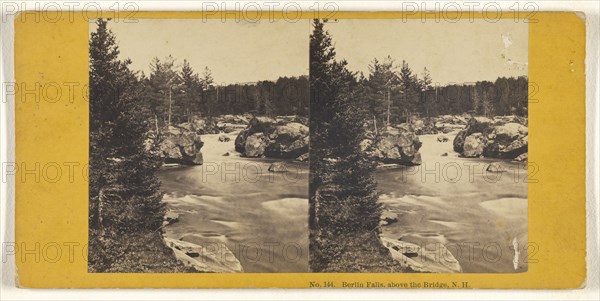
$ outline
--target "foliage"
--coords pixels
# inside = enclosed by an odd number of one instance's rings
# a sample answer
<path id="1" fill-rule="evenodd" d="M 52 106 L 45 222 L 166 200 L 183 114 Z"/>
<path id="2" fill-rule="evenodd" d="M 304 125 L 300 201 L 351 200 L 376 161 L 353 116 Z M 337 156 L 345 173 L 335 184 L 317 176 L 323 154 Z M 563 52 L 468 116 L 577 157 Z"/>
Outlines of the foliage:
<path id="1" fill-rule="evenodd" d="M 357 96 L 362 93 L 355 74 L 346 69 L 346 61 L 336 61 L 331 36 L 324 29 L 325 21 L 315 20 L 310 42 L 310 83 L 312 91 L 310 101 L 311 107 L 320 109 L 311 111 L 310 120 L 311 133 L 310 142 L 310 213 L 310 266 L 312 271 L 373 271 L 383 269 L 390 271 L 396 269 L 396 265 L 378 240 L 378 227 L 381 211 L 373 175 L 374 165 L 360 149 L 360 143 L 365 137 L 363 121 L 366 116 L 359 109 L 362 103 Z M 384 264 L 375 268 L 372 264 L 356 266 L 360 262 L 379 262 Z"/>
<path id="2" fill-rule="evenodd" d="M 140 261 L 150 258 L 169 263 L 162 269 L 176 269 L 180 268 L 172 253 L 162 242 L 160 229 L 163 220 L 164 206 L 161 201 L 160 183 L 154 174 L 159 166 L 159 159 L 152 155 L 152 145 L 147 143 L 150 126 L 148 123 L 150 112 L 145 110 L 139 97 L 142 87 L 136 75 L 128 67 L 130 60 L 122 61 L 118 59 L 119 51 L 113 34 L 107 27 L 107 21 L 99 19 L 97 31 L 91 34 L 90 43 L 90 140 L 89 193 L 89 267 L 91 271 L 100 272 L 140 270 Z M 149 246 L 146 248 L 132 249 L 133 246 Z M 124 263 L 124 258 L 130 258 Z"/>
<path id="3" fill-rule="evenodd" d="M 426 67 L 420 77 L 415 74 L 406 61 L 402 62 L 399 71 L 394 59 L 388 56 L 381 63 L 376 57 L 369 66 L 369 76 L 358 82 L 365 88 L 365 93 L 362 97 L 363 101 L 363 109 L 369 113 L 369 120 L 374 120 L 378 125 L 387 123 L 388 116 L 392 123 L 405 122 L 410 116 L 419 115 L 427 117 L 450 114 L 460 114 L 467 113 L 484 116 L 499 115 L 512 115 L 527 116 L 527 108 L 528 82 L 526 77 L 510 78 L 500 77 L 495 82 L 481 81 L 475 83 L 457 84 L 450 84 L 442 87 L 433 85 L 433 80 L 429 71 Z"/>

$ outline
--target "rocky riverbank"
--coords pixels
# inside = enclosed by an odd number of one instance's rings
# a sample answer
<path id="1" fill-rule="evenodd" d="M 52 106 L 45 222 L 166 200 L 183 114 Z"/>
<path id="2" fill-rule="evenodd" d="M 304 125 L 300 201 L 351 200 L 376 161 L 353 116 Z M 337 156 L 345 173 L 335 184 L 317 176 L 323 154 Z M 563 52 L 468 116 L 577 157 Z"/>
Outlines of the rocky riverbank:
<path id="1" fill-rule="evenodd" d="M 462 156 L 469 158 L 481 157 L 505 159 L 513 159 L 519 161 L 523 161 L 527 159 L 528 145 L 528 134 L 527 119 L 514 116 L 502 116 L 491 119 L 483 117 L 475 117 L 471 118 L 465 128 L 460 131 L 453 140 L 453 149 Z"/>
<path id="2" fill-rule="evenodd" d="M 235 139 L 236 150 L 245 157 L 254 158 L 262 157 L 286 159 L 295 159 L 305 162 L 308 158 L 309 129 L 306 125 L 308 122 L 307 118 L 298 116 L 258 117 L 247 115 L 225 115 L 211 118 L 194 117 L 188 122 L 168 126 L 159 131 L 158 140 L 153 142 L 158 144 L 158 154 L 165 164 L 196 165 L 203 165 L 202 147 L 205 145 L 200 136 L 210 134 L 220 134 L 239 133 Z"/>
<path id="3" fill-rule="evenodd" d="M 527 118 L 512 116 L 498 116 L 493 118 L 460 116 L 441 116 L 432 120 L 413 118 L 401 126 L 415 146 L 418 138 L 421 165 L 407 167 L 397 164 L 391 168 L 381 168 L 376 171 L 380 201 L 383 208 L 380 239 L 398 265 L 417 272 L 440 273 L 468 273 L 479 272 L 502 273 L 527 271 L 526 252 L 514 253 L 514 245 L 527 246 L 527 204 L 526 163 L 518 161 L 527 159 Z M 495 262 L 488 262 L 486 245 L 499 244 L 503 255 Z M 471 241 L 476 241 L 482 245 L 470 250 L 463 248 L 458 250 L 454 247 Z M 473 257 L 464 256 L 467 251 L 472 252 Z"/>
<path id="4" fill-rule="evenodd" d="M 176 125 L 191 139 L 178 139 L 179 146 L 191 145 L 194 139 L 202 142 L 201 153 L 204 162 L 200 165 L 188 163 L 164 166 L 159 173 L 164 202 L 168 210 L 164 217 L 163 240 L 179 261 L 191 271 L 200 272 L 234 273 L 243 272 L 308 272 L 308 178 L 307 164 L 285 159 L 268 158 L 264 153 L 261 158 L 248 156 L 236 150 L 235 141 L 241 132 L 257 124 L 262 117 L 249 117 L 237 115 L 219 117 L 208 123 L 199 119 L 192 120 L 193 126 L 186 124 Z M 305 119 L 292 116 L 268 118 L 275 121 L 272 125 L 264 127 L 270 136 L 269 128 L 280 134 L 272 139 L 287 147 L 287 141 L 278 129 L 293 127 L 297 123 L 306 123 Z M 247 252 L 248 248 L 258 251 L 259 257 Z M 271 241 L 281 242 L 280 246 L 270 246 Z M 298 251 L 290 261 L 291 249 Z M 308 130 L 304 129 L 302 136 L 308 137 Z M 230 172 L 223 178 L 223 170 Z"/>

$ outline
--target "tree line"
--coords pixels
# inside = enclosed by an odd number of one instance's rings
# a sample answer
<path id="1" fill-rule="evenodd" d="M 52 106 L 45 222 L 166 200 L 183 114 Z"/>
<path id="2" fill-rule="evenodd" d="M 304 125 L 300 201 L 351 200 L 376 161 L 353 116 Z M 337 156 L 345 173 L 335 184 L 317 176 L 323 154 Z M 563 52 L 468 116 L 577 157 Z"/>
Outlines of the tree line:
<path id="1" fill-rule="evenodd" d="M 148 76 L 141 74 L 140 83 L 144 87 L 143 95 L 146 100 L 145 104 L 155 118 L 156 123 L 160 125 L 190 121 L 193 116 L 197 115 L 210 117 L 227 114 L 237 114 L 250 113 L 267 116 L 288 115 L 308 116 L 308 76 L 292 77 L 280 77 L 274 81 L 265 80 L 256 82 L 221 85 L 216 85 L 210 70 L 207 66 L 201 74 L 196 73 L 186 59 L 179 67 L 171 55 L 164 59 L 154 58 L 150 65 L 150 72 Z"/>
<path id="2" fill-rule="evenodd" d="M 404 122 L 410 116 L 430 117 L 449 114 L 459 114 L 468 113 L 474 115 L 488 116 L 497 115 L 514 115 L 527 116 L 528 81 L 526 75 L 515 78 L 499 77 L 495 82 L 485 81 L 463 84 L 450 84 L 445 86 L 433 85 L 433 80 L 429 71 L 426 67 L 420 75 L 414 72 L 405 60 L 399 65 L 390 55 L 382 60 L 373 59 L 369 67 L 369 73 L 366 77 L 363 73 L 358 75 L 358 83 L 362 100 L 362 107 L 372 120 L 386 124 Z"/>

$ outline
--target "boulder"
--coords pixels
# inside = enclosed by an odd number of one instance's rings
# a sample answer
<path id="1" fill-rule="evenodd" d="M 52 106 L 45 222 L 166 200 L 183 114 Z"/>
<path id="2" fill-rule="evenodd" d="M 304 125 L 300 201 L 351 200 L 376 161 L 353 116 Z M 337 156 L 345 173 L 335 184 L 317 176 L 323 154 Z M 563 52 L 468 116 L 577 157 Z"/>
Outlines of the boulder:
<path id="1" fill-rule="evenodd" d="M 165 213 L 163 221 L 163 226 L 166 226 L 175 223 L 179 221 L 179 214 L 173 211 L 169 210 Z"/>
<path id="2" fill-rule="evenodd" d="M 409 123 L 417 135 L 436 134 L 438 133 L 438 128 L 436 127 L 436 123 L 434 118 L 429 118 L 427 117 L 423 118 L 415 117 L 414 116 L 409 119 Z"/>
<path id="3" fill-rule="evenodd" d="M 441 243 L 435 243 L 436 250 L 432 251 L 427 248 L 411 243 L 384 237 L 379 238 L 383 245 L 389 250 L 392 257 L 400 266 L 408 267 L 415 272 L 436 273 L 458 273 L 463 272 L 459 262 L 447 248 Z"/>
<path id="4" fill-rule="evenodd" d="M 191 267 L 199 272 L 220 273 L 231 273 L 244 272 L 240 262 L 224 243 L 220 243 L 216 246 L 214 242 L 206 245 L 207 246 L 200 245 L 190 242 L 165 237 L 164 240 L 167 246 L 173 250 L 176 258 L 186 266 Z M 216 253 L 214 249 L 218 250 Z"/>
<path id="5" fill-rule="evenodd" d="M 468 122 L 466 127 L 457 134 L 453 142 L 453 149 L 464 157 L 476 157 L 480 155 L 492 158 L 513 159 L 526 152 L 528 147 L 528 128 L 521 123 L 512 122 L 502 123 L 483 117 L 474 117 Z"/>
<path id="6" fill-rule="evenodd" d="M 303 154 L 308 152 L 309 138 L 309 131 L 307 126 L 299 123 L 288 123 L 288 124 L 276 126 L 269 134 L 269 142 L 265 153 L 267 157 L 278 158 L 295 158 Z"/>
<path id="7" fill-rule="evenodd" d="M 222 155 L 223 156 L 230 156 L 230 154 L 231 153 L 227 152 Z"/>
<path id="8" fill-rule="evenodd" d="M 215 134 L 219 133 L 219 129 L 215 120 L 213 119 L 196 116 L 192 116 L 190 124 L 192 124 L 199 134 Z"/>
<path id="9" fill-rule="evenodd" d="M 204 144 L 200 137 L 199 131 L 193 123 L 186 123 L 176 126 L 170 126 L 162 132 L 163 137 L 159 147 L 160 148 L 162 157 L 165 163 L 175 163 L 189 165 L 199 165 L 203 163 L 202 154 L 200 150 Z"/>
<path id="10" fill-rule="evenodd" d="M 377 137 L 375 142 L 361 142 L 361 147 L 367 147 L 362 149 L 368 152 L 369 155 L 379 162 L 405 165 L 421 165 L 421 154 L 418 152 L 422 144 L 414 130 L 408 125 L 403 124 L 395 128 L 391 128 L 387 131 L 382 133 Z"/>
<path id="11" fill-rule="evenodd" d="M 277 162 L 273 163 L 269 166 L 268 171 L 273 172 L 286 172 L 287 170 L 287 165 L 284 163 L 286 162 Z"/>
<path id="12" fill-rule="evenodd" d="M 463 145 L 463 149 L 462 156 L 471 158 L 478 157 L 482 155 L 485 144 L 483 137 L 481 133 L 475 133 L 466 137 Z"/>
<path id="13" fill-rule="evenodd" d="M 230 141 L 230 137 L 226 135 L 221 135 L 220 137 L 219 135 L 218 141 L 221 142 L 228 142 Z"/>
<path id="14" fill-rule="evenodd" d="M 304 153 L 306 154 L 303 154 L 299 156 L 295 159 L 295 161 L 304 162 L 308 161 L 309 157 L 309 153 Z"/>
<path id="15" fill-rule="evenodd" d="M 249 123 L 248 127 L 240 132 L 236 138 L 235 145 L 235 149 L 244 156 L 251 157 L 264 156 L 273 158 L 290 159 L 296 158 L 308 152 L 309 136 L 309 131 L 308 127 L 300 123 L 294 122 L 287 123 L 267 117 L 255 117 Z"/>
<path id="16" fill-rule="evenodd" d="M 486 167 L 486 171 L 488 172 L 497 173 L 504 172 L 506 171 L 504 167 L 498 162 L 493 162 L 495 163 L 491 163 Z"/>
<path id="17" fill-rule="evenodd" d="M 510 115 L 506 116 L 497 116 L 493 117 L 494 124 L 499 125 L 505 124 L 508 123 L 517 123 L 526 126 L 528 125 L 528 120 L 526 117 L 522 117 L 513 115 Z"/>
<path id="18" fill-rule="evenodd" d="M 520 162 L 527 162 L 528 160 L 528 153 L 526 153 L 528 152 L 524 153 L 516 157 L 514 160 Z"/>
<path id="19" fill-rule="evenodd" d="M 225 123 L 243 125 L 247 125 L 249 122 L 248 118 L 244 116 L 238 115 L 223 115 L 217 118 L 220 123 Z"/>
<path id="20" fill-rule="evenodd" d="M 380 225 L 384 226 L 386 225 L 390 225 L 398 221 L 398 216 L 396 213 L 389 211 L 383 211 L 380 218 Z"/>
<path id="21" fill-rule="evenodd" d="M 438 142 L 448 142 L 449 138 L 448 140 L 448 137 L 444 136 L 438 136 L 437 139 Z"/>
<path id="22" fill-rule="evenodd" d="M 268 141 L 266 136 L 262 133 L 256 133 L 247 137 L 244 143 L 244 151 L 243 155 L 247 157 L 261 157 L 264 155 L 267 145 Z"/>
<path id="23" fill-rule="evenodd" d="M 466 138 L 470 135 L 476 133 L 481 133 L 485 135 L 492 131 L 492 127 L 493 123 L 492 120 L 484 117 L 474 117 L 469 120 L 465 128 L 458 133 L 453 142 L 453 147 L 456 152 L 463 154 L 463 148 Z"/>

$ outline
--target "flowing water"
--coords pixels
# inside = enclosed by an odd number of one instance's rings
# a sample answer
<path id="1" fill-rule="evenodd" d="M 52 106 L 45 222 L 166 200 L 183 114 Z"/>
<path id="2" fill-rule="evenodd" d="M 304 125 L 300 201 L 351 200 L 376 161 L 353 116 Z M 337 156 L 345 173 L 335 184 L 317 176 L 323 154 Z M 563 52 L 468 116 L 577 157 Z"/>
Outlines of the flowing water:
<path id="1" fill-rule="evenodd" d="M 527 271 L 527 174 L 526 165 L 513 162 L 477 158 L 473 159 L 461 158 L 452 150 L 452 140 L 456 133 L 446 134 L 450 141 L 445 142 L 437 142 L 437 135 L 423 135 L 419 137 L 423 144 L 421 151 L 423 162 L 421 166 L 383 169 L 377 171 L 376 176 L 384 210 L 398 215 L 398 222 L 382 227 L 382 235 L 387 238 L 396 239 L 418 245 L 442 260 L 446 259 L 437 246 L 442 243 L 459 262 L 463 272 L 490 273 L 509 273 Z M 493 162 L 497 162 L 507 171 L 503 172 L 487 172 L 486 167 Z"/>
<path id="2" fill-rule="evenodd" d="M 527 270 L 527 173 L 524 165 L 508 161 L 459 158 L 452 148 L 454 133 L 450 133 L 448 142 L 437 142 L 437 135 L 420 135 L 423 145 L 421 149 L 423 165 L 415 167 L 380 168 L 376 174 L 384 210 L 397 215 L 398 221 L 382 228 L 382 236 L 392 239 L 397 239 L 421 246 L 442 260 L 445 254 L 434 254 L 440 250 L 435 244 L 443 244 L 459 262 L 463 272 L 490 273 L 522 272 Z M 289 172 L 273 173 L 268 171 L 269 165 L 277 160 L 241 158 L 234 148 L 235 133 L 230 133 L 230 142 L 218 142 L 219 135 L 202 135 L 204 164 L 200 166 L 164 168 L 159 174 L 168 209 L 179 214 L 179 221 L 165 228 L 166 236 L 200 245 L 216 243 L 227 247 L 240 262 L 245 272 L 308 272 L 308 167 L 306 163 L 288 162 Z M 490 162 L 497 162 L 507 171 L 499 173 L 485 172 Z"/>
<path id="3" fill-rule="evenodd" d="M 200 166 L 186 167 L 181 166 L 164 168 L 159 174 L 168 209 L 178 214 L 179 221 L 165 228 L 166 236 L 204 246 L 226 246 L 240 262 L 245 272 L 308 272 L 308 164 L 287 161 L 288 171 L 274 173 L 268 171 L 270 164 L 279 160 L 242 158 L 234 149 L 234 141 L 237 133 L 226 134 L 231 140 L 227 142 L 219 142 L 218 138 L 221 134 L 205 135 L 201 137 L 205 144 L 202 149 L 204 164 Z M 210 252 L 219 252 L 214 249 Z"/>

